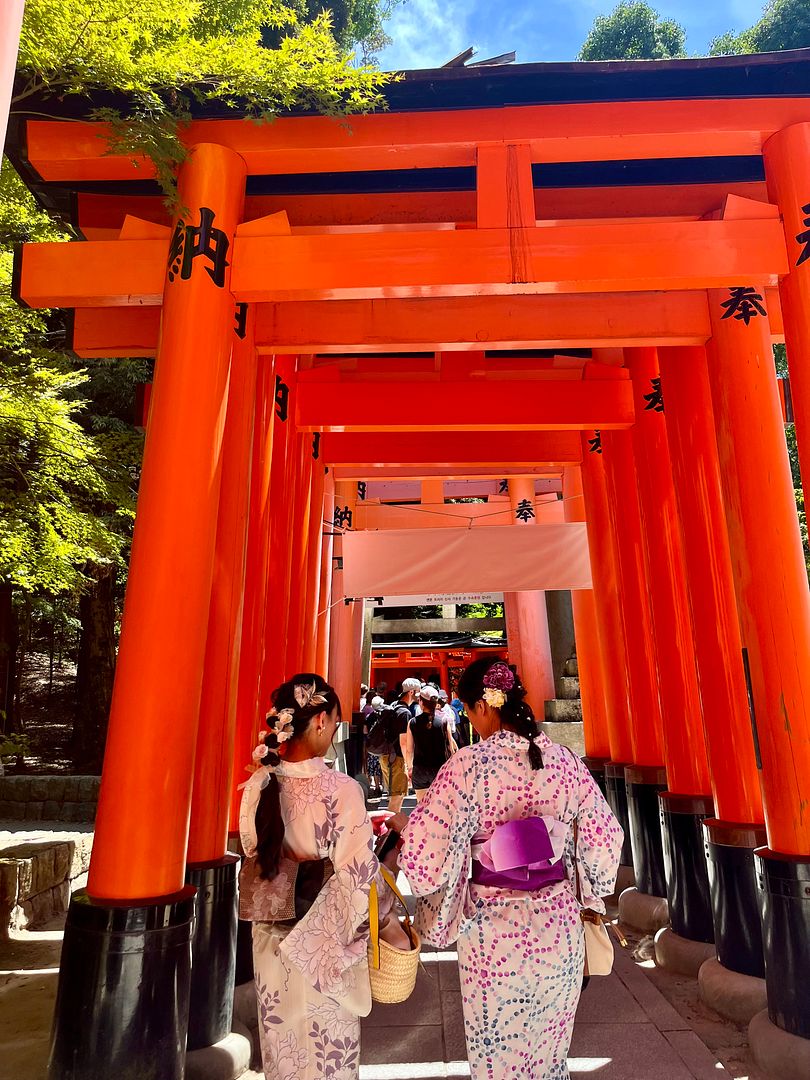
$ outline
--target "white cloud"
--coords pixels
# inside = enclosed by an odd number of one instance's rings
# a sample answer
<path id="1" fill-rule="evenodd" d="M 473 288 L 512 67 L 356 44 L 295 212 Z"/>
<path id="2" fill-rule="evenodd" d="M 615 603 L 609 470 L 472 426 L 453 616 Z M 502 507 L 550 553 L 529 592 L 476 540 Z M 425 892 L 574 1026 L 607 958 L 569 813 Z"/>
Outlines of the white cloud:
<path id="1" fill-rule="evenodd" d="M 382 66 L 390 70 L 439 67 L 472 44 L 472 32 L 469 28 L 471 4 L 466 0 L 408 0 L 395 11 L 386 28 L 394 43 L 382 55 Z"/>

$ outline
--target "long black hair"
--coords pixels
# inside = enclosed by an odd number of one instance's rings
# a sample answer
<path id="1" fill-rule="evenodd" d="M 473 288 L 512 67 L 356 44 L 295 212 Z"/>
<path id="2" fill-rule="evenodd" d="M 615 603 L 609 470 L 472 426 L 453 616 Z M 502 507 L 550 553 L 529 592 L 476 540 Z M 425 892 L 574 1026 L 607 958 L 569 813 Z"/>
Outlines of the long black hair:
<path id="1" fill-rule="evenodd" d="M 542 753 L 534 740 L 540 732 L 532 708 L 526 700 L 527 692 L 514 665 L 508 665 L 514 677 L 514 686 L 509 690 L 504 692 L 506 700 L 499 710 L 502 724 L 528 740 L 528 750 L 531 767 L 536 770 L 543 767 Z M 458 683 L 457 693 L 469 712 L 477 702 L 484 698 L 484 678 L 495 663 L 505 663 L 500 657 L 492 659 L 484 657 L 474 661 L 465 669 Z"/>
<path id="2" fill-rule="evenodd" d="M 288 708 L 292 713 L 292 737 L 288 742 L 293 743 L 306 732 L 313 718 L 323 712 L 331 713 L 337 707 L 340 716 L 340 702 L 336 691 L 320 675 L 313 673 L 300 673 L 285 682 L 273 691 L 271 698 L 273 709 L 277 712 Z M 281 813 L 279 785 L 275 774 L 271 771 L 268 783 L 262 791 L 257 807 L 255 820 L 257 839 L 257 849 L 256 856 L 261 878 L 269 880 L 277 876 L 285 832 Z M 270 766 L 278 765 L 281 759 L 278 752 L 279 742 L 275 731 L 269 731 L 263 739 L 270 753 L 262 760 Z M 315 688 L 312 702 L 302 706 L 296 699 L 295 687 Z M 274 719 L 272 713 L 268 717 L 268 723 L 272 724 Z"/>

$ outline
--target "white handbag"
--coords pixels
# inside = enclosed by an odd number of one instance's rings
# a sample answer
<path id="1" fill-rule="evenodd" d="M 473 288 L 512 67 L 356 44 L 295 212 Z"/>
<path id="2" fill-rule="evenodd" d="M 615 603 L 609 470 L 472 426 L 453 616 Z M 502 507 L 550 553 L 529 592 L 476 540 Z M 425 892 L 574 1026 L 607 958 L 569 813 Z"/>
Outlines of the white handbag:
<path id="1" fill-rule="evenodd" d="M 583 925 L 585 941 L 585 959 L 584 976 L 605 976 L 611 973 L 614 961 L 614 949 L 602 914 L 582 906 L 582 894 L 577 853 L 578 853 L 578 819 L 574 818 L 573 826 L 574 846 L 574 856 L 575 894 L 580 906 L 580 915 Z"/>

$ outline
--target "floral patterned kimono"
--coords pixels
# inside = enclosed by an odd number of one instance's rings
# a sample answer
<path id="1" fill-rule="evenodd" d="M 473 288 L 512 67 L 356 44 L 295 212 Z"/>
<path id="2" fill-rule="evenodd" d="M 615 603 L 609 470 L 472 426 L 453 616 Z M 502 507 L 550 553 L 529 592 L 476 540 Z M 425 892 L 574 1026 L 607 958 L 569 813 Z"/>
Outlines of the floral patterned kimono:
<path id="1" fill-rule="evenodd" d="M 567 879 L 530 893 L 475 884 L 470 880 L 472 839 L 488 836 L 502 822 L 546 815 L 569 826 L 579 816 L 578 856 L 584 905 L 604 913 L 603 896 L 613 893 L 623 833 L 585 765 L 574 754 L 540 734 L 536 741 L 543 754 L 544 768 L 534 771 L 529 762 L 526 739 L 503 729 L 484 741 L 460 750 L 444 765 L 425 798 L 411 816 L 398 862 L 418 898 L 417 925 L 425 940 L 442 949 L 456 940 L 461 978 L 466 1041 L 472 1080 L 565 1080 L 568 1076 L 567 1057 L 581 986 L 584 961 L 584 938 L 573 886 L 573 834 L 569 832 L 564 851 Z"/>
<path id="2" fill-rule="evenodd" d="M 241 917 L 253 921 L 253 953 L 264 1074 L 268 1080 L 356 1080 L 359 1073 L 360 1017 L 369 1014 L 371 1003 L 367 958 L 369 889 L 379 866 L 372 850 L 372 831 L 361 788 L 353 779 L 329 768 L 321 757 L 299 762 L 282 762 L 273 768 L 279 782 L 281 810 L 285 826 L 284 850 L 279 873 L 271 882 L 260 879 L 253 858 L 256 849 L 255 812 L 270 770 L 260 767 L 245 786 L 240 814 L 240 829 L 246 860 L 241 877 Z M 325 882 L 308 912 L 294 926 L 274 921 L 287 905 L 294 882 L 292 862 L 330 858 L 335 872 Z"/>

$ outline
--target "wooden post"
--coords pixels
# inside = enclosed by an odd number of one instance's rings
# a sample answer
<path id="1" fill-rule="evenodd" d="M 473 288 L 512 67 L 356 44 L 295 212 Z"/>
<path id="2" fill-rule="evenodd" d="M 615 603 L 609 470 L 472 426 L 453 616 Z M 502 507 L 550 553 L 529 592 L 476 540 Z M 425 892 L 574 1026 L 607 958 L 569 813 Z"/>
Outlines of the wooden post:
<path id="1" fill-rule="evenodd" d="M 197 745 L 194 763 L 194 778 L 187 859 L 188 863 L 205 863 L 222 858 L 226 854 L 236 729 L 236 713 L 241 647 L 252 449 L 257 377 L 257 357 L 253 340 L 254 313 L 248 310 L 242 338 L 234 336 L 226 420 L 222 450 L 223 464 L 218 516 L 214 573 L 209 615 Z"/>
<path id="2" fill-rule="evenodd" d="M 181 170 L 179 202 L 189 210 L 188 221 L 177 221 L 165 288 L 161 338 L 152 396 L 135 531 L 88 888 L 93 897 L 127 899 L 168 895 L 183 887 L 191 794 L 193 748 L 196 740 L 215 546 L 222 442 L 234 309 L 229 283 L 228 255 L 243 206 L 245 166 L 241 158 L 221 145 L 200 144 L 193 148 Z"/>
<path id="3" fill-rule="evenodd" d="M 784 227 L 790 270 L 780 281 L 779 288 L 798 450 L 805 496 L 810 492 L 810 262 L 808 256 L 810 244 L 810 124 L 806 122 L 792 125 L 777 132 L 764 144 L 763 153 L 769 194 L 772 202 L 778 204 Z"/>
<path id="4" fill-rule="evenodd" d="M 608 759 L 611 755 L 603 677 L 603 667 L 599 641 L 593 589 L 576 589 L 571 592 L 583 719 L 585 748 L 588 759 Z M 569 466 L 563 472 L 563 499 L 565 521 L 586 521 L 580 466 Z"/>

